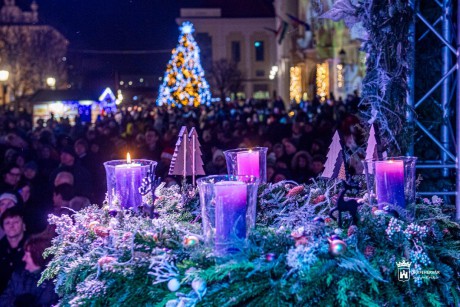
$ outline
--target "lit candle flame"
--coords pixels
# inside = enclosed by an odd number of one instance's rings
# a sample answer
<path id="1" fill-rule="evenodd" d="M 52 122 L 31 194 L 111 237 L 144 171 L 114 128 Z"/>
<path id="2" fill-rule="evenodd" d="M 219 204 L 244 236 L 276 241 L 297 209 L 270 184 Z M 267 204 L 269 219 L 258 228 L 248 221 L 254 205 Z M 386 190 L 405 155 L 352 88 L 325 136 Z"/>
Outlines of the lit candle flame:
<path id="1" fill-rule="evenodd" d="M 131 164 L 131 157 L 128 151 L 127 156 L 127 164 Z"/>

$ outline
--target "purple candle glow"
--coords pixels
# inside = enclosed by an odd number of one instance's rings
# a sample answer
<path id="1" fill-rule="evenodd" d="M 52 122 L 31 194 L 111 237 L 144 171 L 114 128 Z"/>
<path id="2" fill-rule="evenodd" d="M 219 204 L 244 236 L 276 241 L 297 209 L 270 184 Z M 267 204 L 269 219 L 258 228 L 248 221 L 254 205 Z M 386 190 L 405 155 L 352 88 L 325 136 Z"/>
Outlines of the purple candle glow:
<path id="1" fill-rule="evenodd" d="M 391 160 L 387 161 L 382 161 L 376 162 L 375 167 L 376 194 L 378 201 L 379 207 L 384 203 L 388 203 L 399 206 L 405 208 L 404 179 L 404 162 L 399 160 Z"/>
<path id="2" fill-rule="evenodd" d="M 131 163 L 129 152 L 127 155 L 127 163 L 118 165 L 115 166 L 115 177 L 117 190 L 116 192 L 120 202 L 121 207 L 126 209 L 131 208 L 137 209 L 138 207 L 142 205 L 142 196 L 139 192 L 139 188 L 142 182 L 141 164 Z"/>
<path id="3" fill-rule="evenodd" d="M 237 167 L 238 175 L 242 175 L 253 176 L 257 178 L 260 178 L 259 161 L 259 152 L 250 150 L 247 152 L 241 152 L 237 153 Z"/>
<path id="4" fill-rule="evenodd" d="M 214 184 L 216 204 L 215 211 L 216 226 L 215 245 L 230 243 L 235 237 L 240 238 L 245 238 L 246 234 L 246 221 L 247 199 L 247 187 L 245 183 L 237 181 L 221 181 Z"/>

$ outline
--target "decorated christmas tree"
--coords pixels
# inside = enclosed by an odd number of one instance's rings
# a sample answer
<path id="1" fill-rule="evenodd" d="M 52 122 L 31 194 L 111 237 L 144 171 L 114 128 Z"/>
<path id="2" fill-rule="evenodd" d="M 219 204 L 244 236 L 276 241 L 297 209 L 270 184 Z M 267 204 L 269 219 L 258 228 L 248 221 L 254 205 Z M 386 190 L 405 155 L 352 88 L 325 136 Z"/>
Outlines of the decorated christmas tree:
<path id="1" fill-rule="evenodd" d="M 211 94 L 209 89 L 209 85 L 205 79 L 203 70 L 200 61 L 200 51 L 198 46 L 192 35 L 194 30 L 192 22 L 183 22 L 180 28 L 181 32 L 178 44 L 176 48 L 172 50 L 172 56 L 167 66 L 162 85 L 159 87 L 159 95 L 157 101 L 157 105 L 162 105 L 166 104 L 179 107 L 186 106 L 198 106 L 201 104 L 209 103 L 211 99 Z"/>

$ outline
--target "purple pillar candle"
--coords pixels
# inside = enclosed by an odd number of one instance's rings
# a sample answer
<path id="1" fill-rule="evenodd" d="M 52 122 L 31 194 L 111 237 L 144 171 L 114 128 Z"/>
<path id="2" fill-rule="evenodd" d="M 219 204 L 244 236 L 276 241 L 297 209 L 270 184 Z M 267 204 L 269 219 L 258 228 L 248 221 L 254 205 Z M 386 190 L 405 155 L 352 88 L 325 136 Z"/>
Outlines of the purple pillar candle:
<path id="1" fill-rule="evenodd" d="M 215 240 L 215 244 L 218 245 L 231 243 L 236 238 L 245 238 L 246 234 L 246 222 L 247 200 L 247 186 L 245 183 L 237 181 L 221 181 L 214 184 L 214 190 L 216 202 L 215 206 L 215 227 L 216 231 Z"/>
<path id="2" fill-rule="evenodd" d="M 142 177 L 141 166 L 140 164 L 132 163 L 128 153 L 127 163 L 118 165 L 115 166 L 116 193 L 120 202 L 120 206 L 125 209 L 132 208 L 135 210 L 142 205 L 142 196 L 139 192 L 139 188 L 142 183 Z"/>
<path id="3" fill-rule="evenodd" d="M 238 174 L 236 175 L 242 175 L 253 176 L 257 178 L 260 178 L 259 161 L 259 152 L 250 150 L 246 152 L 241 152 L 237 153 L 237 166 Z"/>
<path id="4" fill-rule="evenodd" d="M 389 160 L 387 161 L 381 161 L 375 162 L 375 170 L 376 192 L 379 207 L 383 206 L 384 203 L 388 203 L 405 208 L 404 179 L 404 161 L 400 160 Z"/>

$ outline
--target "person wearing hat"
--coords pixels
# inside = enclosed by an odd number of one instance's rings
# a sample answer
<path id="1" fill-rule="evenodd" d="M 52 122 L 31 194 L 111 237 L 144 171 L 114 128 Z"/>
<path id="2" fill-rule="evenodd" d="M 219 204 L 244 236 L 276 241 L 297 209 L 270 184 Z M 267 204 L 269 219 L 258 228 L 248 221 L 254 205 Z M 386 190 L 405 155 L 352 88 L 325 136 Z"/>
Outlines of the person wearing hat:
<path id="1" fill-rule="evenodd" d="M 17 198 L 14 194 L 10 193 L 4 193 L 0 195 L 0 216 L 8 209 L 13 207 L 18 203 L 18 199 Z"/>
<path id="2" fill-rule="evenodd" d="M 60 158 L 60 164 L 57 169 L 52 172 L 50 176 L 50 185 L 52 186 L 58 174 L 59 173 L 64 171 L 72 174 L 74 178 L 74 184 L 77 195 L 88 197 L 91 199 L 92 193 L 92 179 L 89 171 L 82 165 L 78 159 L 73 146 L 66 146 L 61 149 Z"/>

